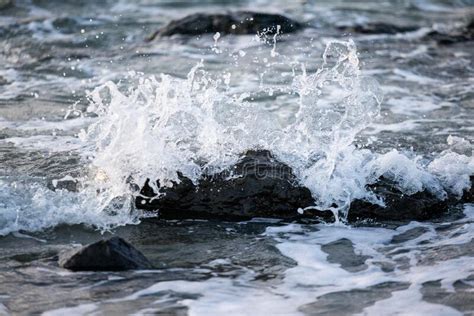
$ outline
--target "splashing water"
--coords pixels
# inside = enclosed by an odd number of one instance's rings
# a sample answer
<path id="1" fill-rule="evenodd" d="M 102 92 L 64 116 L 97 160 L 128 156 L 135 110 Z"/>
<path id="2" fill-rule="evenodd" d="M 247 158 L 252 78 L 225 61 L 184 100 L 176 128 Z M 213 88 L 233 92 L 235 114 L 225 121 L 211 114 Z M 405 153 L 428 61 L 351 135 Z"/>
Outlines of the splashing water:
<path id="1" fill-rule="evenodd" d="M 471 185 L 470 177 L 474 172 L 472 146 L 467 140 L 450 137 L 447 142 L 452 148 L 438 154 L 434 160 L 395 150 L 382 154 L 356 147 L 354 139 L 379 116 L 382 94 L 376 81 L 361 74 L 356 48 L 353 41 L 332 41 L 326 46 L 321 67 L 312 73 L 306 71 L 304 64 L 299 64 L 285 93 L 293 97 L 298 108 L 284 126 L 275 113 L 252 101 L 252 94 L 247 91 L 236 93 L 232 86 L 233 79 L 229 71 L 215 77 L 206 71 L 203 62 L 195 65 L 185 79 L 164 75 L 147 77 L 138 73 L 132 73 L 120 83 L 107 82 L 89 93 L 88 121 L 93 123 L 79 133 L 80 142 L 74 145 L 83 157 L 87 168 L 76 180 L 80 183 L 79 192 L 52 191 L 40 183 L 27 180 L 0 180 L 3 213 L 0 217 L 1 236 L 17 230 L 36 231 L 62 224 L 87 224 L 106 230 L 116 226 L 139 222 L 142 213 L 133 206 L 135 198 L 146 179 L 158 179 L 161 186 L 172 186 L 174 182 L 179 182 L 178 172 L 196 183 L 205 174 L 213 174 L 230 167 L 249 149 L 266 149 L 292 168 L 300 184 L 308 188 L 317 202 L 295 212 L 302 212 L 306 209 L 332 210 L 338 222 L 346 218 L 351 202 L 355 199 L 362 199 L 384 206 L 384 200 L 371 192 L 367 185 L 374 183 L 382 176 L 393 181 L 404 194 L 412 194 L 427 189 L 441 199 L 447 198 L 448 193 L 458 197 Z"/>
<path id="2" fill-rule="evenodd" d="M 446 190 L 458 194 L 470 186 L 468 175 L 474 172 L 473 158 L 448 152 L 438 159 L 456 160 L 456 172 L 463 173 L 463 177 L 452 177 L 439 161 L 432 161 L 429 168 L 421 157 L 410 158 L 395 150 L 385 154 L 378 154 L 366 149 L 357 149 L 353 143 L 357 134 L 365 128 L 379 115 L 382 94 L 376 81 L 361 74 L 356 47 L 353 41 L 331 41 L 325 49 L 322 66 L 313 74 L 308 74 L 302 64 L 301 74 L 295 75 L 290 93 L 297 95 L 299 107 L 293 123 L 283 128 L 274 115 L 250 102 L 248 93 L 230 93 L 229 85 L 231 78 L 228 73 L 216 79 L 205 71 L 202 62 L 195 66 L 184 80 L 166 75 L 145 78 L 138 74 L 131 74 L 130 79 L 137 83 L 126 90 L 111 82 L 97 88 L 90 94 L 91 104 L 88 110 L 98 116 L 97 121 L 80 134 L 85 144 L 94 144 L 86 154 L 92 158 L 91 168 L 96 177 L 89 184 L 98 190 L 101 208 L 120 205 L 127 212 L 139 187 L 149 178 L 159 180 L 160 185 L 169 186 L 179 181 L 177 174 L 181 173 L 196 183 L 203 174 L 211 174 L 229 167 L 248 149 L 264 148 L 270 150 L 282 161 L 292 167 L 300 182 L 311 190 L 318 204 L 308 207 L 320 210 L 331 210 L 344 218 L 353 199 L 363 199 L 383 205 L 383 201 L 365 187 L 374 182 L 382 175 L 394 181 L 404 193 L 411 194 L 427 189 L 442 199 L 447 196 Z"/>

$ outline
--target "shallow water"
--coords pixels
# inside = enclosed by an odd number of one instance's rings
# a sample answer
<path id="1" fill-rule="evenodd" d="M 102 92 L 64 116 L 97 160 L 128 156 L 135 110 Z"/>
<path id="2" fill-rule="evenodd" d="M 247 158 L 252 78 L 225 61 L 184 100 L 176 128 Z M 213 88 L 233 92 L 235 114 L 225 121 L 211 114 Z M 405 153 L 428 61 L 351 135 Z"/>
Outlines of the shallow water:
<path id="1" fill-rule="evenodd" d="M 455 27 L 474 14 L 471 1 L 324 2 L 302 1 L 139 1 L 68 2 L 64 1 L 17 1 L 14 8 L 0 11 L 0 265 L 0 313 L 53 313 L 223 314 L 449 314 L 473 314 L 474 206 L 466 204 L 450 211 L 467 215 L 448 217 L 435 223 L 401 223 L 367 226 L 258 222 L 232 223 L 191 221 L 165 222 L 155 218 L 140 219 L 143 214 L 128 207 L 125 178 L 132 173 L 138 183 L 148 176 L 169 180 L 176 169 L 197 176 L 203 171 L 194 162 L 203 159 L 211 170 L 226 167 L 247 147 L 269 147 L 296 170 L 300 178 L 326 206 L 347 201 L 340 188 L 367 197 L 367 192 L 347 180 L 356 177 L 364 184 L 374 174 L 393 173 L 407 192 L 423 188 L 454 193 L 465 186 L 464 179 L 474 172 L 472 145 L 474 141 L 473 60 L 473 41 L 443 46 L 422 36 L 431 30 Z M 143 40 L 165 22 L 191 12 L 237 8 L 282 12 L 300 21 L 308 21 L 311 27 L 274 42 L 270 36 L 265 43 L 252 36 L 202 36 L 195 38 L 173 37 L 148 43 Z M 132 241 L 160 270 L 119 273 L 72 273 L 55 267 L 54 255 L 74 244 L 91 242 L 111 232 Z M 377 80 L 378 86 L 348 85 L 344 76 L 337 77 L 343 88 L 364 100 L 350 105 L 363 111 L 339 129 L 333 128 L 339 123 L 320 109 L 330 104 L 335 81 L 331 81 L 319 104 L 314 102 L 316 90 L 311 90 L 328 43 L 354 41 L 353 59 L 340 63 L 354 72 L 352 83 L 367 75 Z M 343 34 L 336 26 L 381 22 L 420 27 L 417 31 L 392 35 Z M 334 161 L 341 173 L 321 188 L 316 176 L 326 176 L 307 166 L 306 159 L 327 155 L 337 149 L 343 158 Z M 202 61 L 196 81 L 215 80 L 194 95 L 186 90 L 191 69 Z M 178 98 L 174 109 L 169 98 L 160 103 L 153 98 L 170 96 L 163 81 L 147 83 L 146 79 L 166 73 Z M 80 192 L 51 191 L 51 184 L 57 179 L 78 179 Z M 185 114 L 167 122 L 164 128 L 148 119 L 156 115 L 157 120 L 178 107 Z M 365 92 L 379 93 L 384 96 L 379 108 Z M 111 210 L 109 204 L 122 196 L 120 209 Z M 116 89 L 117 93 L 101 93 L 103 86 Z M 174 153 L 169 140 L 180 144 Z M 159 134 L 167 137 L 161 144 L 156 143 Z M 359 167 L 368 160 L 373 169 Z M 322 128 L 311 128 L 324 121 Z M 222 125 L 236 128 L 220 130 Z"/>

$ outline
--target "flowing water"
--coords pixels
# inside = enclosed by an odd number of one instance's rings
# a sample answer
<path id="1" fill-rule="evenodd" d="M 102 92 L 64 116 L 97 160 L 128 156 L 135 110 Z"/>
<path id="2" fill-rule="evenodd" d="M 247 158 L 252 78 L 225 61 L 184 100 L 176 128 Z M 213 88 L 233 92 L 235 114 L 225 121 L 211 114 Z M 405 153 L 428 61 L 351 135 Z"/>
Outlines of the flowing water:
<path id="1" fill-rule="evenodd" d="M 471 185 L 468 177 L 474 174 L 474 96 L 473 41 L 441 46 L 426 36 L 432 30 L 447 31 L 461 27 L 474 15 L 474 4 L 470 1 L 284 1 L 16 1 L 13 7 L 0 12 L 0 314 L 162 314 L 191 315 L 330 314 L 474 314 L 474 204 L 462 204 L 448 211 L 451 215 L 434 222 L 344 224 L 351 200 L 362 199 L 383 205 L 383 200 L 365 188 L 381 176 L 389 178 L 407 195 L 426 189 L 439 197 L 458 196 Z M 237 223 L 194 221 L 165 221 L 132 207 L 137 187 L 149 177 L 169 186 L 179 172 L 195 181 L 202 175 L 220 171 L 235 163 L 241 153 L 253 148 L 267 148 L 290 167 L 318 201 L 311 209 L 332 209 L 339 220 L 335 223 L 290 223 L 261 219 Z M 231 9 L 246 9 L 283 13 L 310 26 L 295 34 L 227 36 L 212 34 L 193 37 L 170 37 L 148 42 L 144 39 L 169 20 L 198 11 L 219 12 Z M 117 273 L 73 273 L 57 267 L 54 259 L 58 252 L 77 244 L 85 244 L 113 234 L 124 237 L 139 248 L 160 269 Z M 389 21 L 399 26 L 415 26 L 414 31 L 391 34 L 347 34 L 337 28 Z"/>

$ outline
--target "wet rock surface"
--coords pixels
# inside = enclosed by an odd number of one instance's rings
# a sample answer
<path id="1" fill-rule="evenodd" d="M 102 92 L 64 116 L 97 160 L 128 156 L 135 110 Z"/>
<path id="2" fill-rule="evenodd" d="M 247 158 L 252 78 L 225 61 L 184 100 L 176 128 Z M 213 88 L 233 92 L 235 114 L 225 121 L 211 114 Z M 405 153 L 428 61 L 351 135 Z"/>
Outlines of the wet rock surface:
<path id="1" fill-rule="evenodd" d="M 463 201 L 467 203 L 474 203 L 474 176 L 471 176 L 470 179 L 471 183 L 471 187 L 469 190 L 465 190 L 463 195 L 462 200 Z"/>
<path id="2" fill-rule="evenodd" d="M 383 197 L 385 203 L 385 207 L 362 200 L 356 200 L 352 202 L 348 216 L 348 221 L 354 221 L 367 219 L 371 219 L 380 221 L 389 220 L 429 220 L 443 215 L 447 210 L 449 204 L 447 200 L 441 200 L 430 192 L 426 191 L 418 192 L 412 195 L 403 194 L 392 182 L 382 177 L 378 182 L 370 187 L 377 195 Z"/>
<path id="3" fill-rule="evenodd" d="M 162 219 L 216 219 L 232 221 L 249 219 L 259 217 L 289 220 L 297 220 L 305 218 L 320 219 L 327 221 L 334 220 L 331 212 L 321 212 L 313 210 L 307 210 L 302 213 L 298 212 L 299 208 L 315 205 L 315 201 L 309 190 L 299 184 L 290 167 L 280 162 L 268 151 L 248 151 L 239 162 L 229 171 L 225 171 L 211 177 L 203 177 L 196 186 L 190 179 L 181 176 L 181 182 L 176 184 L 172 187 L 162 187 L 160 191 L 161 197 L 155 199 L 157 195 L 147 181 L 136 200 L 136 207 L 151 211 L 158 210 Z M 468 202 L 472 200 L 472 188 L 459 200 L 452 198 L 441 200 L 427 190 L 410 195 L 403 194 L 394 183 L 382 177 L 379 181 L 368 187 L 375 193 L 385 200 L 385 207 L 362 200 L 356 200 L 352 202 L 347 220 L 351 222 L 365 220 L 392 221 L 428 220 L 441 217 L 447 212 L 448 206 L 463 202 Z"/>
<path id="4" fill-rule="evenodd" d="M 348 238 L 343 238 L 327 244 L 321 246 L 321 250 L 328 254 L 327 261 L 331 263 L 335 263 L 340 264 L 341 268 L 342 268 L 350 272 L 358 272 L 367 269 L 365 261 L 371 257 L 363 255 L 356 254 L 353 244 Z"/>
<path id="5" fill-rule="evenodd" d="M 79 249 L 73 250 L 60 254 L 58 262 L 60 267 L 75 271 L 120 271 L 138 269 L 149 269 L 153 267 L 147 258 L 139 251 L 123 239 L 118 237 L 112 237 L 112 238 L 96 242 L 85 246 Z"/>
<path id="6" fill-rule="evenodd" d="M 267 151 L 249 151 L 230 171 L 226 171 L 213 176 L 203 178 L 196 187 L 189 179 L 182 177 L 181 182 L 170 188 L 164 188 L 159 192 L 165 195 L 157 199 L 152 199 L 156 194 L 147 183 L 141 191 L 142 197 L 136 198 L 136 206 L 144 210 L 160 210 L 160 217 L 166 219 L 195 218 L 208 219 L 245 220 L 257 217 L 263 217 L 289 219 L 296 219 L 304 216 L 331 215 L 319 212 L 307 212 L 303 215 L 297 212 L 298 208 L 314 205 L 314 201 L 309 190 L 299 185 L 290 167 L 278 161 Z"/>
<path id="7" fill-rule="evenodd" d="M 393 292 L 404 290 L 408 288 L 410 284 L 395 282 L 386 282 L 369 287 L 366 289 L 357 289 L 346 291 L 336 292 L 323 295 L 317 298 L 317 301 L 300 307 L 301 312 L 306 315 L 352 315 L 363 312 L 364 308 L 374 305 L 378 301 L 389 298 L 393 295 Z M 341 302 L 342 306 L 334 304 L 334 301 Z"/>
<path id="8" fill-rule="evenodd" d="M 426 282 L 422 285 L 421 292 L 425 301 L 435 304 L 440 304 L 452 307 L 468 315 L 471 315 L 474 308 L 474 293 L 470 287 L 470 285 L 474 280 L 474 274 L 466 279 L 456 281 L 453 285 L 453 291 L 448 291 L 441 286 L 441 281 L 434 281 Z"/>
<path id="9" fill-rule="evenodd" d="M 392 244 L 400 244 L 408 241 L 413 240 L 421 236 L 429 231 L 426 227 L 415 227 L 417 228 L 410 229 L 400 234 L 393 237 L 391 241 Z"/>
<path id="10" fill-rule="evenodd" d="M 238 35 L 247 34 L 256 34 L 263 31 L 267 34 L 275 34 L 276 32 L 285 33 L 290 33 L 302 28 L 302 24 L 282 15 L 262 13 L 247 11 L 236 11 L 234 12 L 209 14 L 207 13 L 197 13 L 189 15 L 183 18 L 172 21 L 149 37 L 148 40 L 152 40 L 157 37 L 171 36 L 176 34 L 189 35 L 197 35 L 209 33 L 234 34 Z"/>

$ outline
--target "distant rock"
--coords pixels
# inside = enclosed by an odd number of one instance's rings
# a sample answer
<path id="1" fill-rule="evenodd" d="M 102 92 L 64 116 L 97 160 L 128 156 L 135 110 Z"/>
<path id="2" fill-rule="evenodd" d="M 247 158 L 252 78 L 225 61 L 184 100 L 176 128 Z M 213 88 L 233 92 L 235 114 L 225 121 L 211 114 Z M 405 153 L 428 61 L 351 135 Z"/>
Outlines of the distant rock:
<path id="1" fill-rule="evenodd" d="M 331 242 L 327 244 L 321 245 L 321 250 L 328 254 L 327 261 L 331 263 L 335 263 L 340 265 L 340 267 L 350 272 L 357 272 L 365 270 L 368 267 L 365 263 L 367 259 L 370 259 L 370 256 L 366 256 L 361 254 L 356 253 L 353 243 L 348 238 L 342 238 Z"/>
<path id="2" fill-rule="evenodd" d="M 165 26 L 150 36 L 147 40 L 152 40 L 158 37 L 163 37 L 177 34 L 188 35 L 199 35 L 208 33 L 233 34 L 256 34 L 259 32 L 264 32 L 268 34 L 274 34 L 278 31 L 282 33 L 288 33 L 293 32 L 302 28 L 302 24 L 282 15 L 276 14 L 260 13 L 248 11 L 234 11 L 236 12 L 210 14 L 206 13 L 198 13 L 192 14 L 180 19 L 171 21 Z"/>
<path id="3" fill-rule="evenodd" d="M 12 6 L 13 4 L 13 0 L 0 0 L 0 10 L 6 9 Z"/>
<path id="4" fill-rule="evenodd" d="M 462 42 L 470 41 L 474 41 L 474 19 L 472 21 L 464 26 L 464 27 L 447 32 L 440 31 L 438 30 L 434 30 L 428 33 L 425 37 L 425 39 L 433 40 L 437 42 L 438 44 L 443 45 L 449 45 Z"/>
<path id="5" fill-rule="evenodd" d="M 367 24 L 361 24 L 349 26 L 339 26 L 338 29 L 345 32 L 349 33 L 372 34 L 389 34 L 391 35 L 401 33 L 416 31 L 419 28 L 415 26 L 400 26 L 392 24 L 384 23 L 369 23 Z"/>
<path id="6" fill-rule="evenodd" d="M 119 271 L 137 269 L 149 269 L 153 267 L 146 257 L 134 247 L 121 238 L 117 237 L 99 241 L 71 251 L 66 252 L 61 254 L 58 262 L 60 267 L 75 271 Z"/>

